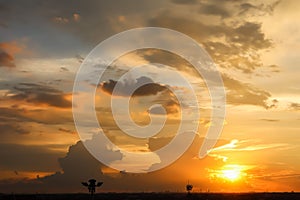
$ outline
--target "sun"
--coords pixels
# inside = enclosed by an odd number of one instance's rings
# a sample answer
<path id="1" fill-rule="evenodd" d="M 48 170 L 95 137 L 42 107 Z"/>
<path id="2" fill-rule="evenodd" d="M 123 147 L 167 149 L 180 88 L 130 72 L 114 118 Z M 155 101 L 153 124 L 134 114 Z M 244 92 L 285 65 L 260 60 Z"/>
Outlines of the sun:
<path id="1" fill-rule="evenodd" d="M 240 170 L 234 169 L 230 169 L 228 170 L 222 170 L 222 176 L 226 179 L 232 181 L 232 182 L 237 180 L 239 179 L 241 174 Z"/>
<path id="2" fill-rule="evenodd" d="M 235 164 L 230 164 L 232 165 L 225 165 L 219 172 L 219 177 L 225 180 L 232 182 L 239 181 L 237 180 L 242 179 L 243 175 L 244 177 L 246 173 L 244 172 L 245 168 L 244 166 Z"/>

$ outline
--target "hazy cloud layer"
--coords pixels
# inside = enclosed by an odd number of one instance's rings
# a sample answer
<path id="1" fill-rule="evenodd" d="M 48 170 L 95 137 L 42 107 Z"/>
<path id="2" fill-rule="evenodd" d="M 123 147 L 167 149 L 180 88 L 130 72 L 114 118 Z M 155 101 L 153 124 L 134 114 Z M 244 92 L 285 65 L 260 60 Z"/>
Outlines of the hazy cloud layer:
<path id="1" fill-rule="evenodd" d="M 299 111 L 300 109 L 300 103 L 290 103 L 289 108 L 292 110 Z"/>
<path id="2" fill-rule="evenodd" d="M 13 88 L 19 92 L 13 96 L 12 95 L 12 99 L 25 101 L 29 103 L 37 104 L 37 105 L 41 104 L 45 104 L 51 106 L 63 108 L 70 108 L 72 105 L 71 101 L 66 99 L 67 94 L 65 94 L 61 91 L 48 86 L 32 83 L 21 83 L 17 86 Z"/>

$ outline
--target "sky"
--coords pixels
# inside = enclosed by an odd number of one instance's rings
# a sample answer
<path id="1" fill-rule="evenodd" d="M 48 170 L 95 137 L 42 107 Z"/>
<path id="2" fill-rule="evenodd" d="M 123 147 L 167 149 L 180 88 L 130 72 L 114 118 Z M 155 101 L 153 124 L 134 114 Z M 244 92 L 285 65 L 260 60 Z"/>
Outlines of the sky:
<path id="1" fill-rule="evenodd" d="M 105 182 L 97 191 L 116 192 L 184 191 L 188 180 L 194 187 L 193 191 L 232 192 L 300 191 L 300 92 L 299 80 L 300 46 L 300 3 L 296 0 L 269 0 L 265 1 L 251 0 L 170 0 L 162 1 L 130 0 L 98 1 L 68 0 L 39 1 L 35 0 L 21 1 L 0 0 L 0 193 L 22 193 L 87 192 L 80 182 L 93 178 Z M 75 126 L 72 111 L 72 100 L 73 92 L 73 86 L 77 71 L 92 49 L 109 37 L 126 30 L 143 27 L 162 27 L 181 32 L 197 41 L 210 55 L 222 77 L 226 93 L 226 114 L 221 135 L 217 143 L 204 158 L 199 158 L 198 153 L 209 128 L 215 126 L 211 119 L 212 107 L 208 89 L 203 79 L 188 61 L 173 53 L 155 49 L 137 50 L 124 55 L 110 64 L 99 83 L 89 83 L 88 87 L 96 85 L 95 106 L 98 121 L 104 134 L 124 151 L 107 148 L 101 149 L 113 165 L 131 170 L 142 170 L 153 167 L 162 160 L 155 154 L 148 160 L 141 160 L 133 165 L 124 152 L 153 152 L 171 142 L 181 122 L 181 115 L 184 109 L 191 109 L 190 100 L 187 95 L 182 106 L 173 92 L 188 94 L 188 89 L 169 73 L 176 71 L 189 81 L 196 93 L 200 116 L 196 121 L 199 126 L 191 145 L 177 161 L 162 169 L 147 173 L 130 173 L 113 169 L 100 162 L 89 153 L 85 146 L 101 140 L 99 130 L 90 128 L 88 118 L 84 123 L 91 138 L 82 141 Z M 114 117 L 122 119 L 122 115 L 113 116 L 110 101 L 115 97 L 117 110 L 121 110 L 130 90 L 143 82 L 150 82 L 133 93 L 129 103 L 131 117 L 140 127 L 150 123 L 149 114 L 159 121 L 164 115 L 166 122 L 158 134 L 149 138 L 136 138 L 127 135 L 116 123 Z M 122 81 L 118 80 L 126 71 L 145 64 L 143 71 Z M 118 81 L 123 89 L 115 94 L 113 90 Z M 161 104 L 165 109 L 165 113 L 157 107 L 150 107 L 154 104 Z M 165 77 L 170 77 L 168 84 L 164 84 Z M 89 106 L 83 99 L 82 104 Z M 194 123 L 188 116 L 187 121 Z"/>

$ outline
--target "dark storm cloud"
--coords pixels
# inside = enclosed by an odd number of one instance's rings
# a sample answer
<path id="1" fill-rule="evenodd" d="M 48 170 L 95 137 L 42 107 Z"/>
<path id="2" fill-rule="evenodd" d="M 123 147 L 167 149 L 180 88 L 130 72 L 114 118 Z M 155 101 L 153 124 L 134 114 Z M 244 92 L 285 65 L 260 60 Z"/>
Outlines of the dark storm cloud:
<path id="1" fill-rule="evenodd" d="M 273 100 L 272 104 L 268 104 L 267 101 L 272 96 L 269 92 L 256 88 L 248 84 L 244 83 L 241 82 L 232 78 L 225 74 L 224 73 L 223 78 L 224 84 L 228 91 L 227 92 L 227 103 L 234 105 L 252 105 L 264 107 L 266 109 L 268 109 L 274 107 L 277 102 L 277 100 Z"/>
<path id="2" fill-rule="evenodd" d="M 130 91 L 137 87 L 137 88 L 133 94 L 133 96 L 143 96 L 154 95 L 167 89 L 167 87 L 162 85 L 158 83 L 154 83 L 152 79 L 151 79 L 147 77 L 143 76 L 134 80 L 127 80 L 123 82 L 120 83 L 120 88 L 116 94 L 116 95 L 123 96 L 130 96 Z M 108 82 L 103 82 L 100 86 L 102 90 L 110 94 L 112 94 L 115 87 L 118 82 L 113 80 L 109 80 Z"/>
<path id="3" fill-rule="evenodd" d="M 17 100 L 23 100 L 29 103 L 38 104 L 36 105 L 42 104 L 62 108 L 70 108 L 72 105 L 71 101 L 67 100 L 66 98 L 67 94 L 66 94 L 61 91 L 48 86 L 38 84 L 30 83 L 21 83 L 13 89 L 19 92 L 10 98 Z"/>
<path id="4" fill-rule="evenodd" d="M 23 156 L 22 159 L 15 159 L 19 157 L 5 158 L 11 164 L 10 168 L 15 169 L 24 170 L 20 165 L 20 169 L 15 166 L 16 162 L 25 162 L 26 160 L 30 161 L 27 167 L 31 169 L 41 170 L 45 170 L 45 165 L 49 164 L 48 169 L 53 170 L 54 164 L 58 163 L 61 168 L 61 172 L 57 172 L 43 178 L 23 182 L 21 181 L 15 184 L 20 187 L 18 191 L 34 192 L 35 191 L 60 192 L 73 191 L 77 191 L 83 188 L 80 183 L 88 180 L 92 177 L 103 181 L 108 184 L 105 180 L 109 179 L 112 184 L 114 183 L 111 179 L 104 176 L 101 170 L 105 166 L 93 157 L 86 149 L 81 141 L 80 141 L 70 147 L 68 153 L 63 157 L 55 155 L 37 147 L 32 147 L 27 151 L 25 150 L 23 154 L 18 150 L 14 155 Z M 103 155 L 109 156 L 114 159 L 118 160 L 122 158 L 122 154 L 118 151 L 112 151 L 105 149 L 107 150 L 102 151 Z M 4 151 L 2 156 L 13 155 L 8 152 Z M 6 188 L 6 184 L 0 183 L 2 190 Z M 99 137 L 96 136 L 92 139 L 98 141 Z M 60 157 L 57 163 L 57 157 Z M 4 149 L 7 146 L 3 146 Z M 112 157 L 111 154 L 115 154 Z"/>
<path id="5" fill-rule="evenodd" d="M 16 144 L 0 144 L 0 168 L 6 170 L 29 171 L 52 171 L 58 169 L 58 164 L 57 159 L 62 156 L 61 152 L 50 151 L 47 146 L 32 146 Z"/>

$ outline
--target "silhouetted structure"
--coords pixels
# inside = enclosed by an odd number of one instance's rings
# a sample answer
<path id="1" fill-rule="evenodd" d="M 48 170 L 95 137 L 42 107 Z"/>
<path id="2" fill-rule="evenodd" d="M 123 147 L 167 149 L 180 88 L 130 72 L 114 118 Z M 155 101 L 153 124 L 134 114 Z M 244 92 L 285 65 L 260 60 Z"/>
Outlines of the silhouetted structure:
<path id="1" fill-rule="evenodd" d="M 97 181 L 94 179 L 90 179 L 87 184 L 87 182 L 82 182 L 82 185 L 88 188 L 90 194 L 93 195 L 94 195 L 96 187 L 100 187 L 103 183 L 104 182 L 99 182 L 96 184 Z"/>
<path id="2" fill-rule="evenodd" d="M 192 189 L 193 189 L 193 185 L 189 184 L 189 181 L 187 185 L 186 184 L 186 189 L 188 193 L 189 195 Z"/>

